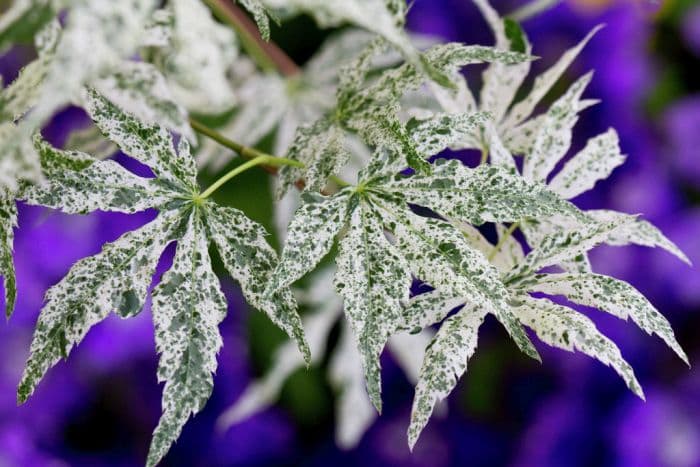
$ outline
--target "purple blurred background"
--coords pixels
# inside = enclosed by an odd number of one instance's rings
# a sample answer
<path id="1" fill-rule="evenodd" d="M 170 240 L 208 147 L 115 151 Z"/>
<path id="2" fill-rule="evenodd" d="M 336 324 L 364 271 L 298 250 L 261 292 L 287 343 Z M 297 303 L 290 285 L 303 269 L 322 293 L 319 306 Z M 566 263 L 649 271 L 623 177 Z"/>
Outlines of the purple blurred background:
<path id="1" fill-rule="evenodd" d="M 405 437 L 413 389 L 388 357 L 383 360 L 385 412 L 353 451 L 341 451 L 333 443 L 333 392 L 318 368 L 295 374 L 285 387 L 280 404 L 224 432 L 216 431 L 216 417 L 239 396 L 252 377 L 263 373 L 279 338 L 265 319 L 247 308 L 234 284 L 223 280 L 229 298 L 229 316 L 221 327 L 225 342 L 212 398 L 203 412 L 186 426 L 179 441 L 163 464 L 172 466 L 343 465 L 451 466 L 700 466 L 700 371 L 689 369 L 655 338 L 601 313 L 589 315 L 621 346 L 648 394 L 646 404 L 631 394 L 612 371 L 587 357 L 543 348 L 544 365 L 539 365 L 520 354 L 495 322 L 488 322 L 469 370 L 451 397 L 449 415 L 432 420 L 411 456 Z M 603 102 L 582 115 L 574 145 L 581 148 L 586 139 L 612 126 L 619 131 L 627 163 L 607 181 L 576 201 L 582 208 L 609 208 L 642 215 L 655 223 L 698 264 L 700 264 L 700 5 L 695 0 L 666 2 L 660 6 L 652 1 L 571 0 L 523 24 L 541 60 L 535 64 L 536 71 L 550 64 L 599 22 L 608 26 L 591 41 L 558 88 L 591 69 L 597 70 L 587 96 Z M 160 386 L 155 382 L 156 356 L 149 307 L 134 320 L 111 318 L 93 330 L 67 363 L 59 363 L 25 406 L 16 407 L 15 389 L 28 352 L 32 330 L 46 290 L 63 276 L 75 260 L 99 252 L 101 246 L 152 218 L 154 214 L 67 216 L 39 208 L 22 207 L 15 246 L 20 296 L 17 310 L 10 323 L 0 326 L 0 466 L 129 466 L 142 464 L 160 412 Z M 670 319 L 693 364 L 700 358 L 700 269 L 686 266 L 665 252 L 638 248 L 600 248 L 593 254 L 594 269 L 630 281 Z M 446 39 L 491 44 L 493 41 L 471 0 L 416 0 L 409 17 L 410 29 Z M 85 124 L 82 113 L 70 110 L 59 115 L 45 133 L 57 145 L 64 140 L 68 128 Z M 0 59 L 0 71 L 6 82 L 12 81 L 27 52 L 17 47 Z M 296 36 L 291 53 L 299 60 L 318 43 L 300 44 Z M 493 1 L 502 13 L 513 10 L 521 2 Z M 280 44 L 293 32 L 276 31 Z M 308 21 L 296 21 L 296 29 L 308 26 Z M 161 272 L 172 255 L 165 254 Z"/>

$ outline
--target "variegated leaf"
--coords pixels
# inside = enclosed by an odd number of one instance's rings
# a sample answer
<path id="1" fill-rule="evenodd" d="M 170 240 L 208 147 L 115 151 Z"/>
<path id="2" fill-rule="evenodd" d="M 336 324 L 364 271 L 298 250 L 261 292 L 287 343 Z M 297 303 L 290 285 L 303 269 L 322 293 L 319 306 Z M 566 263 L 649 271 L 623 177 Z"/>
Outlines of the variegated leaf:
<path id="1" fill-rule="evenodd" d="M 529 356 L 539 360 L 539 356 L 526 334 L 513 315 L 508 304 L 509 294 L 500 280 L 499 274 L 482 253 L 470 247 L 458 229 L 445 221 L 418 217 L 402 206 L 391 204 L 387 209 L 393 214 L 390 228 L 396 236 L 398 247 L 407 260 L 418 277 L 434 287 L 477 304 L 495 315 L 503 325 L 520 349 Z"/>
<path id="2" fill-rule="evenodd" d="M 551 295 L 562 295 L 572 302 L 606 311 L 621 319 L 630 319 L 650 335 L 656 333 L 676 352 L 681 359 L 688 363 L 688 358 L 677 341 L 669 322 L 646 298 L 631 285 L 611 277 L 594 274 L 544 274 L 535 278 L 534 282 L 527 284 L 528 291 L 545 293 Z"/>
<path id="3" fill-rule="evenodd" d="M 450 312 L 464 305 L 465 300 L 462 298 L 455 298 L 454 293 L 444 291 L 440 289 L 437 289 L 432 291 L 415 296 L 408 303 L 403 312 L 403 320 L 397 330 L 411 332 L 431 326 L 444 320 Z"/>
<path id="4" fill-rule="evenodd" d="M 11 2 L 5 2 L 2 15 L 0 18 L 0 53 L 3 53 L 10 46 L 16 43 L 21 42 L 31 43 L 33 35 L 43 27 L 55 14 L 53 10 L 51 0 L 15 0 Z"/>
<path id="5" fill-rule="evenodd" d="M 381 413 L 381 379 L 379 357 L 388 339 L 402 321 L 402 307 L 408 300 L 412 278 L 408 265 L 386 238 L 380 214 L 366 201 L 361 201 L 350 216 L 349 228 L 340 245 L 340 250 L 336 260 L 338 268 L 335 281 L 335 288 L 344 299 L 344 311 L 352 328 L 362 360 L 369 395 L 375 407 Z"/>
<path id="6" fill-rule="evenodd" d="M 411 129 L 410 134 L 415 143 L 415 148 L 418 153 L 425 158 L 438 154 L 448 148 L 453 146 L 457 143 L 469 138 L 479 129 L 483 127 L 490 118 L 489 114 L 479 112 L 468 114 L 446 114 L 438 115 L 426 120 L 418 121 Z"/>
<path id="7" fill-rule="evenodd" d="M 167 203 L 176 195 L 156 179 L 141 178 L 128 171 L 112 160 L 100 161 L 84 153 L 58 150 L 38 137 L 35 140 L 35 147 L 41 158 L 42 166 L 47 179 L 44 183 L 26 187 L 19 196 L 29 204 L 50 207 L 71 214 L 84 214 L 97 210 L 132 213 L 160 206 Z"/>
<path id="8" fill-rule="evenodd" d="M 348 322 L 343 322 L 339 343 L 329 363 L 329 377 L 331 382 L 337 389 L 339 393 L 335 408 L 336 420 L 336 441 L 341 448 L 349 449 L 357 445 L 361 437 L 376 418 L 377 414 L 370 399 L 367 394 L 365 375 L 362 363 L 363 359 L 357 347 L 353 332 Z"/>
<path id="9" fill-rule="evenodd" d="M 622 223 L 626 218 L 630 222 L 625 222 L 623 227 L 616 229 L 614 233 L 605 241 L 609 244 L 621 246 L 633 244 L 651 247 L 659 247 L 664 249 L 678 258 L 687 264 L 691 264 L 689 258 L 671 241 L 657 228 L 647 221 L 631 215 L 609 210 L 591 210 L 585 212 L 600 223 L 616 222 Z"/>
<path id="10" fill-rule="evenodd" d="M 18 126 L 11 122 L 1 122 L 0 127 L 0 190 L 6 189 L 13 193 L 18 190 L 20 181 L 27 181 L 36 182 L 42 179 L 40 159 L 31 141 L 31 129 L 21 122 Z"/>
<path id="11" fill-rule="evenodd" d="M 331 197 L 326 197 L 309 193 L 303 194 L 303 203 L 296 212 L 288 228 L 288 233 L 281 259 L 268 284 L 267 293 L 271 294 L 290 285 L 312 270 L 330 250 L 335 238 L 347 221 L 350 198 L 349 191 L 342 191 Z"/>
<path id="12" fill-rule="evenodd" d="M 591 72 L 578 80 L 570 87 L 566 94 L 557 100 L 547 112 L 544 120 L 538 130 L 531 152 L 526 155 L 523 170 L 523 176 L 530 181 L 546 182 L 547 177 L 570 148 L 572 137 L 572 129 L 578 119 L 579 112 L 585 108 L 586 103 L 580 99 L 592 77 Z"/>
<path id="13" fill-rule="evenodd" d="M 415 391 L 408 436 L 409 447 L 412 449 L 423 429 L 427 424 L 436 404 L 448 396 L 467 369 L 467 362 L 474 353 L 477 346 L 478 331 L 488 311 L 485 307 L 468 302 L 462 310 L 445 320 L 435 337 L 427 349 Z"/>
<path id="14" fill-rule="evenodd" d="M 499 122 L 503 119 L 515 96 L 530 70 L 530 61 L 525 61 L 518 64 L 508 65 L 497 62 L 490 64 L 483 74 L 483 85 L 480 96 L 480 110 L 492 112 L 495 122 Z M 515 45 L 508 36 L 506 30 L 507 21 L 500 18 L 498 14 L 491 6 L 487 0 L 474 0 L 475 3 L 487 21 L 496 39 L 495 47 L 500 50 L 515 50 Z M 530 54 L 532 49 L 525 36 L 520 36 L 524 41 L 524 52 Z"/>
<path id="15" fill-rule="evenodd" d="M 196 208 L 189 216 L 187 231 L 178 241 L 178 245 L 171 269 L 164 275 L 162 281 L 153 292 L 153 319 L 155 327 L 156 348 L 160 356 L 158 371 L 158 381 L 166 383 L 163 390 L 162 407 L 163 413 L 154 433 L 147 461 L 149 467 L 157 465 L 178 436 L 187 420 L 201 410 L 211 395 L 213 384 L 213 375 L 217 367 L 217 355 L 223 343 L 217 326 L 226 316 L 227 305 L 217 277 L 213 272 L 208 251 L 208 239 L 199 213 Z"/>
<path id="16" fill-rule="evenodd" d="M 179 226 L 180 214 L 174 211 L 168 211 L 142 228 L 125 234 L 113 243 L 106 244 L 100 254 L 78 261 L 61 281 L 47 292 L 44 306 L 39 317 L 31 346 L 31 352 L 18 389 L 18 402 L 26 401 L 44 374 L 62 358 L 66 358 L 73 346 L 81 342 L 91 327 L 104 320 L 113 309 L 124 317 L 138 313 L 143 305 L 150 282 L 163 249 L 173 238 Z"/>
<path id="17" fill-rule="evenodd" d="M 623 358 L 617 346 L 609 339 L 600 333 L 593 322 L 585 316 L 573 310 L 554 303 L 546 299 L 538 299 L 524 296 L 519 298 L 523 302 L 515 308 L 517 315 L 525 325 L 533 329 L 541 340 L 551 346 L 572 352 L 577 350 L 590 356 L 613 368 L 625 382 L 631 391 L 644 400 L 643 391 L 637 380 L 631 367 Z"/>
<path id="18" fill-rule="evenodd" d="M 573 157 L 551 181 L 548 185 L 551 190 L 566 199 L 570 199 L 593 188 L 597 181 L 607 179 L 614 169 L 624 163 L 626 157 L 621 154 L 619 143 L 619 139 L 615 130 L 611 129 L 605 133 L 589 140 L 585 148 Z"/>
<path id="19" fill-rule="evenodd" d="M 178 189 L 190 194 L 197 190 L 197 185 L 196 181 L 197 171 L 193 158 L 189 151 L 189 146 L 184 138 L 180 140 L 180 147 L 176 153 L 170 134 L 164 127 L 145 123 L 121 110 L 94 90 L 87 90 L 85 96 L 86 108 L 94 122 L 107 137 L 118 145 L 122 151 L 137 160 L 149 166 L 157 178 L 172 185 Z"/>
<path id="20" fill-rule="evenodd" d="M 135 116 L 143 122 L 151 124 L 159 124 L 190 139 L 194 139 L 194 134 L 189 124 L 187 112 L 182 106 L 175 101 L 164 77 L 159 70 L 150 64 L 141 62 L 131 62 L 125 61 L 118 71 L 94 82 L 93 85 L 97 91 L 124 111 Z"/>
<path id="21" fill-rule="evenodd" d="M 558 232 L 545 236 L 539 245 L 532 245 L 533 249 L 521 264 L 506 275 L 506 283 L 513 283 L 525 280 L 531 275 L 545 267 L 559 264 L 564 261 L 572 259 L 587 252 L 596 246 L 604 242 L 617 232 L 627 227 L 637 219 L 631 216 L 629 218 L 621 219 L 606 224 L 596 223 L 582 226 L 576 230 Z"/>
<path id="22" fill-rule="evenodd" d="M 560 59 L 553 66 L 536 78 L 532 89 L 526 98 L 514 105 L 513 109 L 509 113 L 504 122 L 504 128 L 512 128 L 520 124 L 531 115 L 537 105 L 542 99 L 551 89 L 593 36 L 600 30 L 601 26 L 597 26 L 583 40 L 573 48 L 564 53 Z"/>
<path id="23" fill-rule="evenodd" d="M 265 239 L 266 231 L 262 226 L 247 218 L 244 213 L 235 209 L 216 206 L 212 203 L 208 203 L 204 209 L 209 234 L 216 246 L 228 272 L 239 284 L 248 303 L 266 313 L 274 323 L 286 332 L 297 344 L 308 364 L 310 357 L 310 351 L 304 335 L 301 320 L 298 314 L 296 301 L 291 291 L 286 287 L 279 290 L 271 297 L 267 297 L 264 292 L 277 261 L 277 255 Z"/>
<path id="24" fill-rule="evenodd" d="M 106 138 L 95 125 L 92 125 L 78 130 L 72 131 L 64 144 L 65 149 L 86 153 L 91 155 L 95 158 L 101 160 L 109 158 L 119 150 L 117 146 Z"/>
<path id="25" fill-rule="evenodd" d="M 409 202 L 427 207 L 447 218 L 479 225 L 485 222 L 515 222 L 527 217 L 538 218 L 558 214 L 579 218 L 585 217 L 575 206 L 557 196 L 541 184 L 527 182 L 514 171 L 494 166 L 481 166 L 475 169 L 468 168 L 458 161 L 452 160 L 435 167 L 432 175 L 416 175 L 408 177 L 398 176 L 391 180 L 381 184 L 380 190 L 406 197 Z"/>
<path id="26" fill-rule="evenodd" d="M 0 275 L 2 278 L 4 287 L 5 311 L 5 315 L 8 319 L 11 316 L 15 306 L 17 296 L 16 279 L 13 256 L 14 242 L 14 230 L 17 226 L 17 210 L 14 198 L 9 192 L 0 189 Z"/>

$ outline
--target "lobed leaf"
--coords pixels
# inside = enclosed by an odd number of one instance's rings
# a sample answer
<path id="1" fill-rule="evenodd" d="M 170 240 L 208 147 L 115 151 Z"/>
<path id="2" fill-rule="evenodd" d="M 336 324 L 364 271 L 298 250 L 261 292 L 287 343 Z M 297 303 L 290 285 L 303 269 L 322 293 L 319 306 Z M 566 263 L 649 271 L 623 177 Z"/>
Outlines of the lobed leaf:
<path id="1" fill-rule="evenodd" d="M 163 280 L 154 290 L 152 307 L 157 351 L 160 355 L 158 370 L 158 380 L 165 383 L 162 402 L 163 413 L 153 435 L 147 461 L 147 466 L 156 466 L 179 435 L 183 426 L 191 416 L 199 412 L 211 395 L 213 384 L 213 374 L 217 367 L 216 357 L 222 345 L 218 325 L 226 316 L 227 305 L 217 277 L 212 269 L 204 225 L 196 209 L 190 212 L 186 234 L 178 240 L 178 245 L 171 269 L 163 276 Z"/>
<path id="2" fill-rule="evenodd" d="M 688 363 L 688 359 L 675 337 L 670 324 L 666 318 L 654 308 L 650 302 L 630 284 L 607 276 L 587 273 L 583 274 L 548 274 L 537 276 L 533 282 L 528 284 L 527 289 L 534 292 L 541 292 L 550 295 L 562 295 L 572 302 L 606 311 L 621 319 L 630 319 L 650 335 L 656 333 L 673 349 L 684 362 Z"/>
<path id="3" fill-rule="evenodd" d="M 536 299 L 528 297 L 521 297 L 522 303 L 515 308 L 517 315 L 525 325 L 533 329 L 541 340 L 551 346 L 572 352 L 577 350 L 598 360 L 614 369 L 625 382 L 631 391 L 644 400 L 644 395 L 641 387 L 634 374 L 633 370 L 623 358 L 617 346 L 609 339 L 600 333 L 592 321 L 580 313 L 545 299 Z"/>
<path id="4" fill-rule="evenodd" d="M 73 346 L 81 342 L 91 327 L 104 320 L 113 309 L 124 317 L 138 313 L 142 308 L 151 279 L 163 250 L 173 238 L 179 226 L 180 214 L 174 210 L 159 215 L 154 221 L 139 229 L 125 234 L 114 242 L 105 244 L 100 254 L 77 261 L 65 277 L 47 292 L 44 306 L 39 317 L 30 350 L 30 354 L 18 390 L 18 402 L 24 402 L 29 397 L 44 374 L 62 358 L 66 358 Z"/>
<path id="5" fill-rule="evenodd" d="M 301 319 L 298 314 L 296 301 L 291 291 L 285 287 L 276 291 L 272 297 L 265 296 L 265 289 L 277 263 L 277 255 L 265 239 L 266 233 L 262 226 L 247 218 L 244 213 L 233 208 L 221 207 L 208 202 L 204 210 L 208 233 L 218 250 L 224 264 L 229 273 L 239 284 L 248 303 L 266 313 L 274 323 L 282 329 L 296 342 L 306 361 L 310 361 L 310 350 L 304 334 Z"/>
<path id="6" fill-rule="evenodd" d="M 388 339 L 402 321 L 402 306 L 408 299 L 412 279 L 408 265 L 386 238 L 380 216 L 366 201 L 361 201 L 351 214 L 348 231 L 340 244 L 335 283 L 336 290 L 344 299 L 344 310 L 354 333 L 361 358 L 370 399 L 380 413 L 382 405 L 381 396 L 381 379 L 379 357 Z"/>
<path id="7" fill-rule="evenodd" d="M 14 241 L 14 230 L 17 226 L 17 210 L 14 198 L 8 191 L 0 191 L 0 275 L 3 279 L 5 304 L 5 316 L 9 319 L 14 311 L 17 295 L 16 276 L 13 257 Z"/>

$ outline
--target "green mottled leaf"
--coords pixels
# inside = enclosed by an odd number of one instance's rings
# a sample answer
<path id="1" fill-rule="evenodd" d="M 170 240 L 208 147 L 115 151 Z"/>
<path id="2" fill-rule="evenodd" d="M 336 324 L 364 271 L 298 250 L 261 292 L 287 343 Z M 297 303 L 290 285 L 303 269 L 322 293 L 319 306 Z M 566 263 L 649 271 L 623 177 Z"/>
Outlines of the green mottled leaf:
<path id="1" fill-rule="evenodd" d="M 419 154 L 425 158 L 438 154 L 444 150 L 474 133 L 479 128 L 484 127 L 490 115 L 483 113 L 473 113 L 471 114 L 443 114 L 435 116 L 429 119 L 419 121 L 411 129 L 411 137 L 415 143 L 415 149 Z"/>
<path id="2" fill-rule="evenodd" d="M 16 125 L 11 122 L 2 122 L 0 126 L 0 190 L 5 189 L 15 193 L 19 186 L 19 181 L 40 181 L 42 177 L 39 157 L 30 139 L 30 131 L 25 124 Z"/>
<path id="3" fill-rule="evenodd" d="M 551 89 L 593 36 L 600 30 L 601 26 L 597 26 L 587 36 L 574 47 L 563 54 L 561 58 L 551 67 L 536 78 L 532 89 L 525 99 L 515 104 L 509 113 L 504 122 L 505 127 L 512 128 L 520 124 L 531 115 L 537 105 L 542 99 Z"/>
<path id="4" fill-rule="evenodd" d="M 548 176 L 556 165 L 564 156 L 570 147 L 572 138 L 572 129 L 578 119 L 578 115 L 588 104 L 580 99 L 592 77 L 591 72 L 578 80 L 570 87 L 566 94 L 557 100 L 547 112 L 544 120 L 538 130 L 531 152 L 526 155 L 523 170 L 523 176 L 528 180 L 545 182 Z"/>
<path id="5" fill-rule="evenodd" d="M 521 264 L 507 275 L 506 283 L 520 281 L 545 267 L 559 264 L 564 261 L 573 259 L 587 252 L 596 246 L 604 242 L 618 231 L 625 228 L 636 220 L 631 215 L 629 218 L 619 219 L 613 222 L 601 224 L 593 223 L 568 232 L 563 231 L 544 236 L 540 244 L 533 245 L 533 249 Z"/>
<path id="6" fill-rule="evenodd" d="M 186 233 L 179 241 L 172 267 L 163 277 L 162 281 L 153 292 L 153 318 L 155 326 L 156 349 L 160 355 L 158 370 L 158 381 L 165 382 L 162 401 L 163 414 L 154 432 L 147 462 L 148 467 L 159 463 L 174 441 L 178 438 L 183 426 L 191 416 L 199 412 L 211 395 L 213 384 L 213 375 L 217 367 L 217 355 L 222 345 L 218 325 L 226 316 L 227 305 L 217 277 L 213 272 L 208 252 L 208 241 L 203 223 L 196 209 L 190 214 Z"/>
<path id="7" fill-rule="evenodd" d="M 536 277 L 534 282 L 528 284 L 527 289 L 534 292 L 541 292 L 551 295 L 563 295 L 572 302 L 606 311 L 625 321 L 630 318 L 641 328 L 649 334 L 657 334 L 688 364 L 688 358 L 678 343 L 668 320 L 660 313 L 654 307 L 645 297 L 629 284 L 610 277 L 593 274 L 547 274 Z"/>
<path id="8" fill-rule="evenodd" d="M 238 281 L 248 303 L 266 313 L 274 323 L 282 329 L 296 342 L 306 361 L 310 360 L 310 351 L 304 336 L 301 320 L 297 312 L 297 305 L 293 293 L 287 288 L 279 289 L 271 298 L 263 294 L 277 262 L 277 255 L 265 239 L 266 233 L 263 227 L 247 218 L 242 212 L 232 208 L 220 207 L 208 202 L 205 209 L 208 232 L 218 250 L 226 268 L 231 276 Z"/>
<path id="9" fill-rule="evenodd" d="M 476 350 L 477 345 L 478 331 L 488 310 L 481 306 L 469 302 L 461 311 L 445 320 L 426 352 L 415 391 L 408 436 L 409 448 L 413 448 L 422 430 L 427 424 L 436 404 L 447 397 L 467 369 L 467 362 Z"/>
<path id="10" fill-rule="evenodd" d="M 539 359 L 537 352 L 512 313 L 508 304 L 509 294 L 501 282 L 498 271 L 491 265 L 483 254 L 469 246 L 459 230 L 450 224 L 441 220 L 418 217 L 400 206 L 392 204 L 388 208 L 392 215 L 391 229 L 396 236 L 398 247 L 407 260 L 418 277 L 434 287 L 478 304 L 494 314 L 504 326 L 521 350 L 534 359 Z"/>
<path id="11" fill-rule="evenodd" d="M 348 191 L 343 191 L 331 197 L 326 197 L 309 193 L 305 194 L 303 198 L 303 203 L 296 212 L 288 228 L 288 233 L 281 259 L 269 282 L 267 292 L 271 294 L 290 285 L 312 270 L 331 249 L 335 237 L 346 223 L 350 200 Z"/>
<path id="12" fill-rule="evenodd" d="M 95 91 L 87 90 L 85 98 L 86 108 L 94 122 L 107 137 L 118 145 L 123 152 L 149 166 L 157 177 L 163 181 L 171 184 L 186 192 L 192 192 L 197 189 L 196 180 L 197 172 L 194 160 L 189 151 L 189 146 L 185 139 L 181 139 L 180 150 L 176 152 L 170 135 L 164 127 L 158 125 L 145 123 L 126 113 Z"/>
<path id="13" fill-rule="evenodd" d="M 644 395 L 631 367 L 623 358 L 617 346 L 610 340 L 600 333 L 592 321 L 580 313 L 545 299 L 536 299 L 528 297 L 519 297 L 522 301 L 520 305 L 515 308 L 517 314 L 524 324 L 533 329 L 541 340 L 551 346 L 572 352 L 577 350 L 590 356 L 613 368 L 626 383 L 630 390 L 644 400 Z"/>
<path id="14" fill-rule="evenodd" d="M 105 244 L 100 254 L 76 262 L 66 276 L 47 292 L 45 304 L 39 317 L 31 346 L 31 352 L 18 389 L 18 402 L 25 402 L 47 370 L 69 354 L 74 345 L 80 343 L 92 326 L 103 320 L 114 310 L 125 316 L 138 313 L 141 309 L 157 263 L 165 246 L 172 240 L 179 223 L 179 213 L 171 211 L 160 215 L 156 220 L 137 230 L 127 233 L 114 242 Z"/>
<path id="15" fill-rule="evenodd" d="M 17 210 L 14 198 L 7 191 L 0 191 L 0 276 L 2 276 L 5 294 L 5 315 L 8 319 L 12 314 L 15 306 L 17 296 L 16 279 L 13 256 L 14 242 L 14 230 L 17 226 Z"/>
<path id="16" fill-rule="evenodd" d="M 411 299 L 403 311 L 404 318 L 402 324 L 396 329 L 404 331 L 412 331 L 425 328 L 442 321 L 447 317 L 450 312 L 464 305 L 464 300 L 459 298 L 455 298 L 454 294 L 446 292 L 440 289 L 438 289 L 418 295 Z"/>
<path id="17" fill-rule="evenodd" d="M 526 217 L 538 218 L 558 213 L 577 218 L 584 217 L 579 210 L 550 191 L 543 185 L 535 183 L 528 183 L 513 171 L 501 167 L 483 166 L 473 169 L 453 160 L 435 167 L 432 175 L 416 175 L 408 177 L 398 176 L 380 186 L 381 191 L 405 196 L 409 202 L 427 207 L 447 218 L 479 225 L 485 222 L 514 222 Z"/>
<path id="18" fill-rule="evenodd" d="M 97 210 L 132 213 L 163 205 L 170 201 L 174 194 L 155 179 L 141 178 L 129 172 L 116 162 L 110 160 L 100 161 L 84 153 L 63 151 L 53 147 L 39 138 L 35 138 L 35 147 L 40 156 L 46 179 L 44 183 L 26 187 L 19 196 L 29 204 L 50 207 L 71 214 L 79 213 L 84 214 Z"/>
<path id="19" fill-rule="evenodd" d="M 380 213 L 376 212 L 366 201 L 361 201 L 351 214 L 348 231 L 343 239 L 338 256 L 336 260 L 338 268 L 335 281 L 335 288 L 344 299 L 344 310 L 353 330 L 362 361 L 369 395 L 375 407 L 381 413 L 381 381 L 379 357 L 388 339 L 402 321 L 402 308 L 404 303 L 408 301 L 412 279 L 408 265 L 385 236 Z"/>
<path id="20" fill-rule="evenodd" d="M 570 199 L 593 188 L 596 182 L 608 178 L 614 169 L 624 163 L 625 157 L 620 153 L 619 139 L 615 130 L 611 129 L 605 133 L 589 140 L 585 148 L 573 157 L 551 181 L 548 185 L 550 189 L 566 199 Z"/>
<path id="21" fill-rule="evenodd" d="M 664 249 L 678 258 L 687 264 L 691 264 L 689 258 L 657 228 L 647 221 L 631 215 L 609 210 L 592 210 L 586 212 L 592 217 L 600 223 L 613 222 L 624 223 L 624 225 L 613 232 L 606 241 L 607 244 L 622 246 L 632 244 L 640 245 L 650 247 L 659 247 Z"/>
<path id="22" fill-rule="evenodd" d="M 8 8 L 3 8 L 4 11 L 0 17 L 0 53 L 4 52 L 8 47 L 16 43 L 31 43 L 34 36 L 54 15 L 51 0 L 15 0 L 10 2 Z M 3 6 L 7 6 L 7 1 Z"/>

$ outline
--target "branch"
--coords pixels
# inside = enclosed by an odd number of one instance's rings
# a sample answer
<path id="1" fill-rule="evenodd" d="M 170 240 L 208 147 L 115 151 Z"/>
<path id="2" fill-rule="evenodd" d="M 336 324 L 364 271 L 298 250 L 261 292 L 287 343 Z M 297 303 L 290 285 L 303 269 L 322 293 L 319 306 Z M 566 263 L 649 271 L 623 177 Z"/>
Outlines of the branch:
<path id="1" fill-rule="evenodd" d="M 230 0 L 203 0 L 220 20 L 231 26 L 239 37 L 245 50 L 263 71 L 276 71 L 289 78 L 300 73 L 300 69 L 285 52 L 272 42 L 268 42 L 263 39 L 255 23 L 237 6 Z"/>

